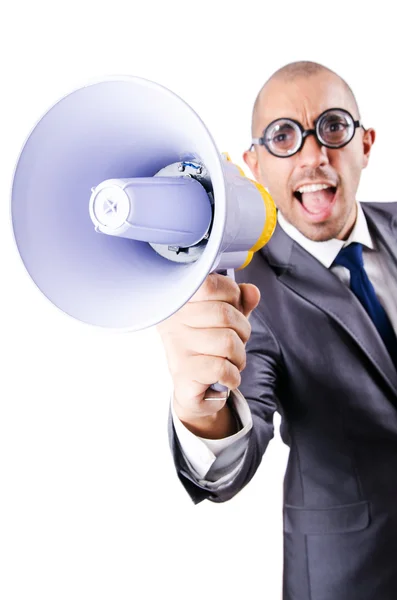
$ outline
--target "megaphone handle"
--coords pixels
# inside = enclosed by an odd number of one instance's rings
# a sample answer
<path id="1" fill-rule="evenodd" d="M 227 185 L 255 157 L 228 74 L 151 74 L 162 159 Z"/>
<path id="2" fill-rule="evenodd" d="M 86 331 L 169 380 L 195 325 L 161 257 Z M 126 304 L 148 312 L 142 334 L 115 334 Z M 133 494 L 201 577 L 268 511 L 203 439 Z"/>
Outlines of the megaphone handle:
<path id="1" fill-rule="evenodd" d="M 218 392 L 226 392 L 227 397 L 229 395 L 230 391 L 227 387 L 218 383 L 213 383 L 208 389 L 208 391 L 212 390 Z M 217 273 L 231 277 L 235 282 L 235 272 L 233 268 L 229 269 L 216 271 Z M 213 397 L 207 396 L 203 399 L 208 400 L 218 400 L 221 398 L 217 397 Z"/>

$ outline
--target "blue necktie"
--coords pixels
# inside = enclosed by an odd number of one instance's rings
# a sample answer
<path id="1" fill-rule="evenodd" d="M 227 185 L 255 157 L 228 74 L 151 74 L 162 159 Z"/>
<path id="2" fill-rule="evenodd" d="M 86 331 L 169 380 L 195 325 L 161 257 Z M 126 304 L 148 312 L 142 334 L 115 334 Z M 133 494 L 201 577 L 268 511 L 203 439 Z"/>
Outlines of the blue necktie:
<path id="1" fill-rule="evenodd" d="M 376 327 L 397 368 L 397 339 L 387 314 L 376 295 L 374 288 L 364 268 L 362 253 L 362 245 L 355 242 L 341 249 L 333 264 L 345 266 L 350 272 L 350 287 L 352 291 L 357 297 L 369 315 Z"/>

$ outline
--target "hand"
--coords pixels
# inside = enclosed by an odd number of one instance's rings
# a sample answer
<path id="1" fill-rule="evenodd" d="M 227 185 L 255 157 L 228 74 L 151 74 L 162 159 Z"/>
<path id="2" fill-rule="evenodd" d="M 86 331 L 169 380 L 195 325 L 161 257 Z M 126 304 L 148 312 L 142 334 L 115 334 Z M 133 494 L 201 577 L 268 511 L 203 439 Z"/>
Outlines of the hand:
<path id="1" fill-rule="evenodd" d="M 165 349 L 169 370 L 173 380 L 174 390 L 174 408 L 179 418 L 186 423 L 198 423 L 215 416 L 224 407 L 226 400 L 225 393 L 212 391 L 208 392 L 209 385 L 218 382 L 231 389 L 237 388 L 241 381 L 240 372 L 246 367 L 246 357 L 245 346 L 251 334 L 251 328 L 248 318 L 260 301 L 260 290 L 252 284 L 238 284 L 229 277 L 211 272 L 193 297 L 179 311 L 157 326 Z M 206 395 L 219 399 L 215 401 L 205 401 Z"/>

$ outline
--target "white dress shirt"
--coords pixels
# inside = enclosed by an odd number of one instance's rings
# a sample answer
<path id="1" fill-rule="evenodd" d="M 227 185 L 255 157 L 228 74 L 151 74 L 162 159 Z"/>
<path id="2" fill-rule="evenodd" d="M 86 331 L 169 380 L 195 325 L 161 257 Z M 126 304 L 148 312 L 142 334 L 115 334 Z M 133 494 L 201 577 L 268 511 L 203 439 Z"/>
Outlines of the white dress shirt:
<path id="1" fill-rule="evenodd" d="M 171 403 L 174 426 L 184 456 L 193 476 L 202 484 L 212 489 L 233 479 L 240 469 L 248 443 L 247 435 L 252 427 L 252 419 L 248 403 L 239 390 L 233 390 L 229 395 L 244 427 L 231 437 L 215 440 L 202 438 L 191 433 L 178 418 Z M 313 241 L 305 237 L 278 212 L 278 223 L 286 233 L 327 268 L 331 266 L 342 247 L 354 242 L 363 244 L 363 253 L 364 267 L 379 299 L 386 311 L 397 335 L 397 264 L 387 262 L 376 250 L 375 242 L 371 237 L 361 205 L 357 203 L 358 211 L 355 225 L 347 241 L 334 239 L 322 242 Z M 350 271 L 339 264 L 331 269 L 346 285 L 350 285 Z"/>

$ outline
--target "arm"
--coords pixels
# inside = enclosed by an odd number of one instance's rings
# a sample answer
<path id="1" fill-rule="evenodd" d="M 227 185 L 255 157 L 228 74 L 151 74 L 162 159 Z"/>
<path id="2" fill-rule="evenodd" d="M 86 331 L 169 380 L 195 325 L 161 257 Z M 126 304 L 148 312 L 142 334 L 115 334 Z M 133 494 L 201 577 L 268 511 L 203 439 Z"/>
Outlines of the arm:
<path id="1" fill-rule="evenodd" d="M 245 399 L 237 389 L 230 393 L 227 403 L 234 418 L 237 422 L 236 432 L 228 436 L 221 437 L 217 439 L 196 435 L 182 423 L 176 414 L 171 401 L 171 409 L 172 421 L 182 455 L 190 472 L 196 480 L 205 484 L 212 489 L 234 477 L 241 463 L 248 444 L 248 434 L 252 427 L 252 419 L 249 407 Z"/>
<path id="2" fill-rule="evenodd" d="M 251 314 L 250 321 L 252 329 L 250 338 L 246 345 L 247 362 L 246 367 L 241 374 L 241 382 L 239 390 L 248 402 L 252 418 L 252 428 L 247 435 L 248 441 L 243 461 L 234 477 L 213 489 L 206 483 L 201 483 L 194 477 L 184 456 L 170 414 L 169 429 L 169 440 L 179 478 L 195 504 L 207 499 L 216 502 L 224 502 L 236 495 L 252 478 L 260 464 L 263 455 L 270 441 L 274 435 L 273 418 L 274 413 L 277 409 L 277 382 L 280 375 L 281 365 L 281 355 L 279 346 L 270 328 L 264 322 L 256 310 Z"/>

